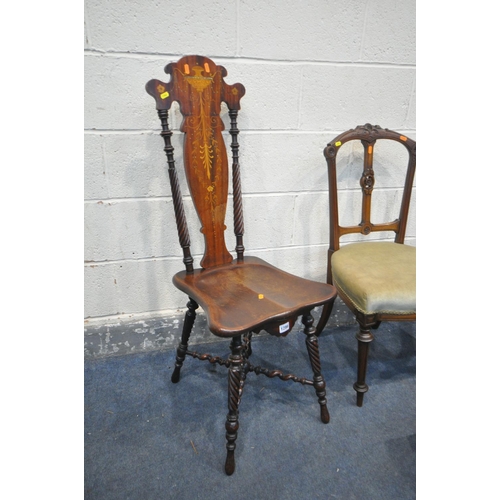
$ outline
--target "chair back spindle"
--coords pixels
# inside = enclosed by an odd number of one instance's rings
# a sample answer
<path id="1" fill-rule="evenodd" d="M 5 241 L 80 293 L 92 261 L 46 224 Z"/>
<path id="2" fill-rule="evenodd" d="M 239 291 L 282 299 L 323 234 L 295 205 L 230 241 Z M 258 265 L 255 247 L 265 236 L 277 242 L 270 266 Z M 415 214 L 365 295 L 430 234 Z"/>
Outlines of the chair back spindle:
<path id="1" fill-rule="evenodd" d="M 236 245 L 237 259 L 242 261 L 244 252 L 243 239 L 244 227 L 243 216 L 242 197 L 240 171 L 239 160 L 239 148 L 238 137 L 239 131 L 237 125 L 237 120 L 238 110 L 234 109 L 230 109 L 229 114 L 231 121 L 230 133 L 232 137 L 231 145 L 233 160 L 232 168 L 233 188 L 233 200 L 234 222 L 234 231 L 236 238 Z"/>
<path id="2" fill-rule="evenodd" d="M 164 150 L 166 154 L 167 158 L 169 179 L 170 183 L 174 207 L 175 216 L 180 245 L 182 247 L 184 256 L 183 260 L 187 272 L 193 272 L 193 259 L 190 250 L 190 240 L 188 228 L 182 200 L 182 196 L 175 166 L 174 149 L 171 143 L 172 132 L 169 128 L 168 123 L 168 110 L 161 109 L 157 111 L 160 118 L 162 129 L 161 136 L 163 137 L 165 144 Z"/>

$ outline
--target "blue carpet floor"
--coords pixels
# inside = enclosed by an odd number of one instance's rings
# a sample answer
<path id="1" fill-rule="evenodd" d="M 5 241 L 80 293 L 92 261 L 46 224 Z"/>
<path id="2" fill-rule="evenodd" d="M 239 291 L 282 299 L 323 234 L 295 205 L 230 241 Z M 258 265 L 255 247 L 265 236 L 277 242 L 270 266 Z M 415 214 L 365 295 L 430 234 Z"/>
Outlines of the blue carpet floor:
<path id="1" fill-rule="evenodd" d="M 326 379 L 330 424 L 320 422 L 319 406 L 313 388 L 249 373 L 241 401 L 236 455 L 236 472 L 229 477 L 224 474 L 225 448 L 225 421 L 227 410 L 227 368 L 186 357 L 179 384 L 169 382 L 175 358 L 174 350 L 88 360 L 85 365 L 85 496 L 87 500 L 225 499 L 252 500 L 307 500 L 312 499 L 403 500 L 415 498 L 416 469 L 415 412 L 416 372 L 415 323 L 383 323 L 375 333 L 370 352 L 367 382 L 370 387 L 362 409 L 355 405 L 356 353 L 355 326 L 330 328 L 324 331 L 319 340 L 323 374 Z M 303 333 L 293 331 L 288 337 L 278 339 L 265 334 L 254 336 L 251 364 L 281 369 L 285 372 L 312 378 Z M 227 357 L 229 341 L 193 346 L 194 350 Z"/>

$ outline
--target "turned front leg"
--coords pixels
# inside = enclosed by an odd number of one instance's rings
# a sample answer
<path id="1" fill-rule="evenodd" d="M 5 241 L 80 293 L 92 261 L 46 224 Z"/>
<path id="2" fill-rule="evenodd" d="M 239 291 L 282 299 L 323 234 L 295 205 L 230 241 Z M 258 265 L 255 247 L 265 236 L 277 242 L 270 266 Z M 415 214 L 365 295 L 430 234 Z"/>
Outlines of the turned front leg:
<path id="1" fill-rule="evenodd" d="M 362 407 L 364 394 L 368 391 L 368 387 L 365 381 L 366 379 L 368 355 L 370 343 L 374 339 L 369 327 L 360 325 L 359 331 L 356 335 L 356 339 L 358 340 L 358 363 L 357 380 L 353 387 L 357 394 L 357 399 L 356 403 L 358 407 Z"/>
<path id="2" fill-rule="evenodd" d="M 189 338 L 192 330 L 196 315 L 196 310 L 199 306 L 194 300 L 190 298 L 187 304 L 188 309 L 185 316 L 181 340 L 177 349 L 177 352 L 175 366 L 171 379 L 172 383 L 177 383 L 180 378 L 180 371 L 186 356 L 186 352 L 188 347 Z"/>
<path id="3" fill-rule="evenodd" d="M 235 469 L 235 462 L 234 453 L 236 446 L 237 432 L 239 427 L 238 414 L 238 409 L 243 387 L 242 374 L 243 362 L 242 351 L 243 347 L 242 342 L 241 335 L 233 338 L 231 344 L 231 355 L 229 356 L 230 366 L 228 370 L 228 412 L 225 426 L 227 443 L 226 445 L 227 451 L 225 466 L 225 471 L 227 475 L 232 475 Z"/>
<path id="4" fill-rule="evenodd" d="M 322 423 L 329 423 L 330 418 L 327 406 L 326 393 L 326 384 L 321 372 L 321 366 L 319 353 L 318 340 L 315 334 L 316 330 L 313 325 L 314 320 L 310 312 L 302 316 L 302 322 L 304 325 L 304 332 L 306 335 L 306 346 L 308 351 L 309 357 L 313 372 L 313 383 L 320 406 L 321 416 Z"/>

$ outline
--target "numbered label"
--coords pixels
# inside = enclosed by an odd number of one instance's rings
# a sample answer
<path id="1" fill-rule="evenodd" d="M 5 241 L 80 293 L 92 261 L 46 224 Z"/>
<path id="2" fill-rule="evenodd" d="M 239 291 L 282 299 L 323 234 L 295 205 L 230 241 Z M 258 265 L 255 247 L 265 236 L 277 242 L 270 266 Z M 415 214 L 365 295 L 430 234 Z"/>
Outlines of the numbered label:
<path id="1" fill-rule="evenodd" d="M 288 322 L 279 326 L 279 333 L 281 334 L 287 332 L 289 329 L 289 324 Z"/>

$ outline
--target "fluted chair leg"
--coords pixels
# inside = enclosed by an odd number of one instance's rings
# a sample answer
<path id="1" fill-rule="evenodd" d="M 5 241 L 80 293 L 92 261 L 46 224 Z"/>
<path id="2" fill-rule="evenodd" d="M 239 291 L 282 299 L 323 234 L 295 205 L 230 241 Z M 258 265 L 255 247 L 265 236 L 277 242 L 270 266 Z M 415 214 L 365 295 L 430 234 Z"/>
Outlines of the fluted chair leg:
<path id="1" fill-rule="evenodd" d="M 315 334 L 316 330 L 313 325 L 314 320 L 310 312 L 302 315 L 302 322 L 304 325 L 304 332 L 306 335 L 306 345 L 314 376 L 313 377 L 313 383 L 320 406 L 320 414 L 322 423 L 327 423 L 330 421 L 330 417 L 327 406 L 326 393 L 326 384 L 321 372 L 321 367 L 318 344 L 318 340 Z"/>
<path id="2" fill-rule="evenodd" d="M 243 347 L 241 335 L 233 338 L 231 344 L 231 354 L 229 357 L 230 365 L 228 371 L 228 412 L 225 426 L 226 430 L 227 449 L 227 453 L 225 465 L 225 471 L 227 475 L 232 475 L 235 469 L 235 460 L 234 453 L 236 446 L 237 433 L 239 426 L 238 416 L 240 415 L 238 410 L 243 388 L 244 378 L 242 375 L 243 369 L 243 362 L 242 351 Z"/>
<path id="3" fill-rule="evenodd" d="M 358 342 L 358 367 L 357 380 L 353 386 L 357 394 L 357 399 L 356 403 L 358 407 L 362 407 L 364 395 L 368 390 L 368 387 L 365 381 L 366 379 L 368 355 L 370 344 L 374 337 L 370 330 L 370 327 L 364 326 L 360 324 L 359 332 L 355 335 Z"/>
<path id="4" fill-rule="evenodd" d="M 187 304 L 188 309 L 185 315 L 181 340 L 177 349 L 177 353 L 176 357 L 175 366 L 171 379 L 172 383 L 177 383 L 180 378 L 180 371 L 185 359 L 187 349 L 190 335 L 192 330 L 196 315 L 196 310 L 199 306 L 194 300 L 190 298 Z"/>

